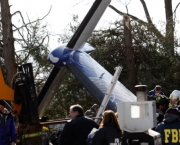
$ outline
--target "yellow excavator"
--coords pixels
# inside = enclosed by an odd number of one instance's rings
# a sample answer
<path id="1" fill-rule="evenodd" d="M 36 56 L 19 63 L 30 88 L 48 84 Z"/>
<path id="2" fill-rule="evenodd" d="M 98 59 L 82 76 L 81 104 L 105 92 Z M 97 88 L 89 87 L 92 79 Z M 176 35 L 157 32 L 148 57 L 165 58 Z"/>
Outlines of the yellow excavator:
<path id="1" fill-rule="evenodd" d="M 5 101 L 12 102 L 12 109 L 10 112 L 16 117 L 14 118 L 18 118 L 18 126 L 17 128 L 18 136 L 16 141 L 17 145 L 20 144 L 26 144 L 28 145 L 37 143 L 41 144 L 42 134 L 42 126 L 40 123 L 38 111 L 37 99 L 34 82 L 33 72 L 32 65 L 31 63 L 27 63 L 22 65 L 18 67 L 18 72 L 14 75 L 12 83 L 12 88 L 5 84 L 4 78 L 3 76 L 1 68 L 0 71 L 0 87 L 1 85 L 0 92 L 0 99 Z"/>
<path id="2" fill-rule="evenodd" d="M 1 68 L 0 71 L 0 83 L 1 87 L 0 92 L 0 99 L 2 100 L 11 101 L 12 103 L 12 109 L 11 111 L 14 115 L 19 117 L 20 123 L 36 124 L 39 123 L 38 107 L 37 102 L 37 98 L 35 88 L 33 75 L 32 64 L 30 63 L 26 63 L 28 64 L 24 64 L 18 67 L 18 70 L 13 79 L 12 86 L 12 88 L 5 84 Z"/>
<path id="3" fill-rule="evenodd" d="M 1 96 L 0 99 L 4 100 L 13 101 L 14 99 L 14 90 L 7 85 L 6 86 L 3 76 L 1 68 L 0 70 L 0 85 L 1 87 L 0 92 Z"/>
<path id="4" fill-rule="evenodd" d="M 0 87 L 1 85 L 0 94 L 1 94 L 0 97 L 1 100 L 11 101 L 13 104 L 14 100 L 14 90 L 5 83 L 1 68 L 0 69 Z M 20 113 L 21 108 L 22 104 L 18 104 L 14 103 L 13 106 L 12 114 L 13 113 L 15 115 L 19 115 Z"/>

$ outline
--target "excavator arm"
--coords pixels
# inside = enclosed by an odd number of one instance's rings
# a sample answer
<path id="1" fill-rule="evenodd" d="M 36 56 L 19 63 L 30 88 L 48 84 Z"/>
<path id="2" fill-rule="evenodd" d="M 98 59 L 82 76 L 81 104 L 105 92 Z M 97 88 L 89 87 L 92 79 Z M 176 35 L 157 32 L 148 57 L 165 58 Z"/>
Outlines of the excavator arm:
<path id="1" fill-rule="evenodd" d="M 37 99 L 34 82 L 33 71 L 31 62 L 26 64 L 24 64 L 18 67 L 18 69 L 17 73 L 14 78 L 15 78 L 13 82 L 13 89 L 6 85 L 3 78 L 2 72 L 0 69 L 0 82 L 1 86 L 0 93 L 0 99 L 3 100 L 11 101 L 13 103 L 12 108 L 13 108 L 12 112 L 13 114 L 18 116 L 19 120 L 20 123 L 24 123 L 33 124 L 39 123 L 38 106 Z"/>

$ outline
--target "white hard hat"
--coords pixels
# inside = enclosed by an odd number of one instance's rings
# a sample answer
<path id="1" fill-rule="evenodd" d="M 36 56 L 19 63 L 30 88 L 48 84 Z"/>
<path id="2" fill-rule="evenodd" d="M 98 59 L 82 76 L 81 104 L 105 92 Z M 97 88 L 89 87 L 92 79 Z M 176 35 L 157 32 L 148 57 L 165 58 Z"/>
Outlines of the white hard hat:
<path id="1" fill-rule="evenodd" d="M 180 91 L 178 90 L 174 90 L 170 95 L 169 99 L 176 99 L 180 98 Z"/>

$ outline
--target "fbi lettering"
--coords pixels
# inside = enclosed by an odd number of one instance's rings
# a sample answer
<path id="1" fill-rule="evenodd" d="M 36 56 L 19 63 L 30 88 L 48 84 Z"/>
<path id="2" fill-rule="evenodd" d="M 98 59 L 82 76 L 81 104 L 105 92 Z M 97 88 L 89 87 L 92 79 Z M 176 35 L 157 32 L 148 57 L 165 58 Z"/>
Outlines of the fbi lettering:
<path id="1" fill-rule="evenodd" d="M 171 140 L 172 143 L 176 143 L 180 142 L 180 138 L 179 140 L 180 136 L 179 138 L 180 134 L 180 129 L 164 129 L 164 131 L 165 141 L 163 142 L 168 143 L 170 142 L 170 138 Z"/>

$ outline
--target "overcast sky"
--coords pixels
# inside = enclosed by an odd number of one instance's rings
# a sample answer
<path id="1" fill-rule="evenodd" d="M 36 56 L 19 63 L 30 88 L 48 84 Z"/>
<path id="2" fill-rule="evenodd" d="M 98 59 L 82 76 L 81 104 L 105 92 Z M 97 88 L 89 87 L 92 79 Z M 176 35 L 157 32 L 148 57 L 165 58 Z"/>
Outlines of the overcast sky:
<path id="1" fill-rule="evenodd" d="M 11 13 L 16 12 L 14 11 L 20 10 L 24 16 L 29 15 L 29 17 L 32 21 L 38 19 L 36 18 L 41 18 L 46 14 L 47 14 L 51 6 L 52 6 L 52 8 L 50 14 L 46 17 L 45 22 L 49 23 L 49 31 L 59 34 L 63 33 L 64 28 L 66 28 L 66 25 L 71 22 L 72 18 L 72 15 L 75 14 L 79 16 L 79 21 L 83 21 L 82 20 L 90 8 L 94 1 L 95 0 L 9 0 L 9 4 L 12 5 L 11 8 Z M 146 3 L 150 14 L 153 19 L 153 21 L 157 24 L 158 21 L 165 21 L 165 19 L 164 0 L 145 0 Z M 109 22 L 113 22 L 117 19 L 122 19 L 122 16 L 120 16 L 110 8 L 107 8 L 105 12 L 99 22 L 96 28 L 102 27 L 107 25 Z M 129 14 L 133 15 L 145 21 L 146 21 L 143 10 L 142 5 L 139 0 L 131 0 L 130 4 L 128 6 L 129 10 Z M 127 0 L 112 0 L 110 4 L 117 8 L 119 10 L 123 12 L 126 12 L 125 6 L 125 2 L 130 2 Z M 50 46 L 52 50 L 57 44 L 58 46 L 57 40 L 58 39 L 53 39 L 55 40 L 51 40 Z M 180 1 L 178 0 L 173 0 L 173 10 L 174 10 L 176 6 Z M 16 23 L 17 25 L 22 23 L 19 19 L 15 18 L 17 19 L 13 19 L 13 23 Z M 180 14 L 180 5 L 177 10 L 177 14 L 179 14 Z M 177 16 L 178 20 L 180 20 L 180 16 L 178 15 Z M 165 28 L 161 28 L 159 29 L 163 29 Z"/>

